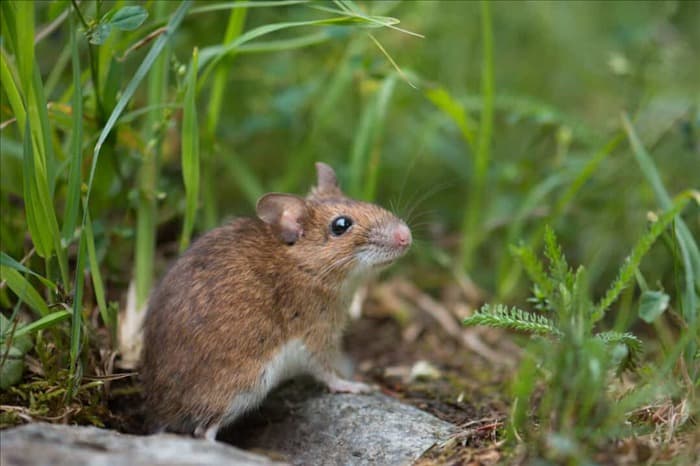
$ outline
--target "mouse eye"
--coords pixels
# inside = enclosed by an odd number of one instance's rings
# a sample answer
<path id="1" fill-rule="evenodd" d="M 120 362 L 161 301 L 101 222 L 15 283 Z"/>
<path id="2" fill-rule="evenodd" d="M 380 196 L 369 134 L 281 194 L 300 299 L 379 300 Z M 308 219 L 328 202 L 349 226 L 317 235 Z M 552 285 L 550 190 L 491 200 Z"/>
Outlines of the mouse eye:
<path id="1" fill-rule="evenodd" d="M 353 222 L 349 217 L 345 216 L 339 216 L 331 221 L 330 227 L 331 233 L 335 236 L 339 236 L 343 234 L 352 226 Z"/>

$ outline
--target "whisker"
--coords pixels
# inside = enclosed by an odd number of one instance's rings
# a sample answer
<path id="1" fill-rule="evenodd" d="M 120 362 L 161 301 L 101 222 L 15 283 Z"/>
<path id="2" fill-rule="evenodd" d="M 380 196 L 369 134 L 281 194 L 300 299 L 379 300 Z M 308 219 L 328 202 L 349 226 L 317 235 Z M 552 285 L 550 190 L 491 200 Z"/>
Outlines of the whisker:
<path id="1" fill-rule="evenodd" d="M 415 201 L 412 201 L 412 206 L 405 217 L 410 218 L 416 208 L 426 200 L 433 196 L 439 192 L 446 190 L 456 184 L 455 182 L 443 182 L 435 184 L 429 189 L 421 194 Z"/>

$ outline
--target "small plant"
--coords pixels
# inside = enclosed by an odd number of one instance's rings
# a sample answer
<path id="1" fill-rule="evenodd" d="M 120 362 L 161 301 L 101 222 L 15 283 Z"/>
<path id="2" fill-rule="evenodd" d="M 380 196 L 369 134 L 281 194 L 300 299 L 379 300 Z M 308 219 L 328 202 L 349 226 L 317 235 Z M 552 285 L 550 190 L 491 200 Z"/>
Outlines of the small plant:
<path id="1" fill-rule="evenodd" d="M 668 210 L 660 215 L 638 242 L 620 269 L 617 277 L 599 303 L 594 303 L 588 288 L 586 269 L 582 265 L 574 271 L 567 261 L 551 228 L 545 228 L 544 254 L 548 262 L 547 268 L 537 259 L 533 250 L 525 246 L 512 247 L 512 251 L 534 283 L 531 301 L 536 311 L 528 312 L 519 308 L 485 304 L 477 313 L 463 321 L 463 325 L 481 325 L 518 330 L 536 335 L 512 384 L 515 396 L 509 431 L 511 438 L 519 440 L 527 434 L 540 455 L 556 460 L 580 460 L 589 456 L 589 449 L 635 428 L 627 419 L 629 413 L 651 399 L 653 390 L 663 387 L 663 379 L 659 378 L 627 394 L 617 395 L 610 389 L 614 374 L 638 368 L 643 349 L 642 341 L 633 334 L 614 331 L 595 331 L 596 325 L 637 273 L 642 259 L 656 240 L 670 225 L 692 198 L 700 203 L 698 192 L 688 191 L 678 196 Z M 538 429 L 527 428 L 533 402 Z"/>

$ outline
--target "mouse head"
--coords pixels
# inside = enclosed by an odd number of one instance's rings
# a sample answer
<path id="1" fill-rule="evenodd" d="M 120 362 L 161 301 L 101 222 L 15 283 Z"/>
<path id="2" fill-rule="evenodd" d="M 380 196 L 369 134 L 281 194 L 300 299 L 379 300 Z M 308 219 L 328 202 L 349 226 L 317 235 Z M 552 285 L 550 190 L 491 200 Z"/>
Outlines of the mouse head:
<path id="1" fill-rule="evenodd" d="M 344 277 L 350 274 L 359 274 L 388 265 L 405 253 L 412 242 L 411 233 L 405 223 L 386 210 L 374 204 L 353 200 L 345 196 L 339 188 L 335 173 L 330 166 L 320 162 L 316 164 L 317 174 L 317 183 L 306 198 L 290 194 L 270 193 L 263 196 L 257 203 L 257 213 L 259 218 L 272 227 L 280 242 L 285 243 L 291 260 L 296 260 L 307 272 Z"/>

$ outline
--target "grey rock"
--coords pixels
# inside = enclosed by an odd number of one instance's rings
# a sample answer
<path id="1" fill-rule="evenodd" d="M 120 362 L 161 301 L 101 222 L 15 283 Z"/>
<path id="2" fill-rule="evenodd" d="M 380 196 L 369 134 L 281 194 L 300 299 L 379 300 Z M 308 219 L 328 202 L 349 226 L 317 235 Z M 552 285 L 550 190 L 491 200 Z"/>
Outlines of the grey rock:
<path id="1" fill-rule="evenodd" d="M 262 466 L 277 464 L 265 457 L 247 452 L 222 443 L 215 443 L 172 434 L 161 434 L 149 436 L 137 436 L 118 433 L 114 431 L 93 427 L 58 425 L 38 423 L 21 426 L 0 432 L 0 464 L 4 466 L 123 466 L 156 466 L 160 465 L 187 466 L 211 465 Z"/>
<path id="2" fill-rule="evenodd" d="M 220 433 L 217 443 L 173 434 L 162 434 L 147 436 L 128 435 L 93 427 L 54 425 L 41 423 L 31 424 L 0 432 L 0 466 L 48 465 L 66 466 L 227 465 L 260 466 L 278 464 L 272 458 L 296 465 L 410 465 L 435 443 L 448 439 L 454 427 L 431 415 L 379 393 L 363 395 L 331 394 L 321 387 L 308 381 L 299 380 L 274 392 L 261 408 Z"/>
<path id="3" fill-rule="evenodd" d="M 446 440 L 455 427 L 424 412 L 379 393 L 366 395 L 340 394 L 331 394 L 319 387 L 297 382 L 274 393 L 264 404 L 261 410 L 221 433 L 219 439 L 243 448 L 264 452 L 273 452 L 295 465 L 410 465 L 435 443 Z"/>

